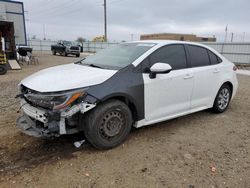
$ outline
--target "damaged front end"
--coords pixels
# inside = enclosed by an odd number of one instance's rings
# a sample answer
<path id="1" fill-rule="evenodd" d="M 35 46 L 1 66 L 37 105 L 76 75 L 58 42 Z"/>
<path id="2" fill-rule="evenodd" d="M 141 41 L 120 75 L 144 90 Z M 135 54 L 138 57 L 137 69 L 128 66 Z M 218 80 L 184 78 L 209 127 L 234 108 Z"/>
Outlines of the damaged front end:
<path id="1" fill-rule="evenodd" d="M 20 130 L 24 133 L 31 136 L 40 137 L 57 137 L 61 135 L 69 134 L 73 134 L 81 131 L 84 129 L 80 123 L 81 115 L 90 110 L 96 106 L 98 101 L 97 99 L 91 96 L 86 93 L 87 88 L 83 89 L 63 92 L 43 93 L 38 92 L 21 85 L 20 88 L 20 93 L 22 93 L 17 96 L 21 97 L 21 107 L 23 115 L 17 119 L 17 125 Z"/>

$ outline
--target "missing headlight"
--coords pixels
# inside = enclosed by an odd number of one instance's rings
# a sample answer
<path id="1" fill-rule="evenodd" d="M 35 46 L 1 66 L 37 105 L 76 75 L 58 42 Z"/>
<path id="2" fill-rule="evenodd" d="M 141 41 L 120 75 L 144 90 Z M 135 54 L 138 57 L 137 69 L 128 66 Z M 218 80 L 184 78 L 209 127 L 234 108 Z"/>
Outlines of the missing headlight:
<path id="1" fill-rule="evenodd" d="M 50 94 L 32 93 L 31 92 L 24 94 L 24 96 L 27 101 L 28 102 L 35 106 L 39 106 L 43 108 L 54 110 L 57 110 L 65 108 L 71 104 L 80 97 L 84 95 L 85 94 L 83 90 L 75 90 L 77 91 L 72 91 L 63 93 L 55 94 L 57 93 Z"/>
<path id="2" fill-rule="evenodd" d="M 62 104 L 67 100 L 68 96 L 66 95 L 54 96 L 48 95 L 32 94 L 25 94 L 25 98 L 30 102 L 35 105 L 38 106 L 49 109 L 53 109 L 55 105 L 56 106 Z"/>

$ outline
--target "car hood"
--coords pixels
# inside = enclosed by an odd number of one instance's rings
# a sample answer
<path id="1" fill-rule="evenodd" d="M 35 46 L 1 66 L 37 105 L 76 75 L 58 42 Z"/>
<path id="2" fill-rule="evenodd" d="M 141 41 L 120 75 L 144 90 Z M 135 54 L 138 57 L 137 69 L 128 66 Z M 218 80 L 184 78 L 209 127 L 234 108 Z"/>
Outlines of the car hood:
<path id="1" fill-rule="evenodd" d="M 114 75 L 118 70 L 111 70 L 103 69 L 92 67 L 76 64 L 68 64 L 66 65 L 62 65 L 49 68 L 40 71 L 32 75 L 21 81 L 21 84 L 33 90 L 40 92 L 54 92 L 68 90 L 76 89 L 90 86 L 99 84 L 105 81 Z"/>

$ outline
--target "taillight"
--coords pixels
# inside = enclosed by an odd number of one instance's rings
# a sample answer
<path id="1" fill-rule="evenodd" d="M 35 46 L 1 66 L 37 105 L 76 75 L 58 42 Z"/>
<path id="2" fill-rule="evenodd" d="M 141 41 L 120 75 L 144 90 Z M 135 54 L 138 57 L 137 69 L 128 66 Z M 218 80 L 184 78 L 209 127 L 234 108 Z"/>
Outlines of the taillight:
<path id="1" fill-rule="evenodd" d="M 237 66 L 234 66 L 233 69 L 235 71 L 237 71 L 238 67 L 237 69 Z"/>

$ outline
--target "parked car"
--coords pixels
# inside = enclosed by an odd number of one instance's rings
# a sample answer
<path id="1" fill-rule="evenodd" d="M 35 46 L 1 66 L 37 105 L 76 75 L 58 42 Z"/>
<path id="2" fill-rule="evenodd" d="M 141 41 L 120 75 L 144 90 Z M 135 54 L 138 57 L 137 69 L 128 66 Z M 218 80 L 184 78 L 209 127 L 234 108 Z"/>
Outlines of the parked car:
<path id="1" fill-rule="evenodd" d="M 221 113 L 226 110 L 238 87 L 235 65 L 213 49 L 203 45 L 195 43 L 178 41 L 138 41 L 140 42 L 123 43 L 101 51 L 76 63 L 48 68 L 32 75 L 22 81 L 19 85 L 21 100 L 21 107 L 24 113 L 17 121 L 18 127 L 26 134 L 38 137 L 50 137 L 76 133 L 83 131 L 88 141 L 95 147 L 101 149 L 107 149 L 112 148 L 122 143 L 128 135 L 132 126 L 137 128 L 210 108 L 217 113 Z"/>
<path id="2" fill-rule="evenodd" d="M 68 41 L 57 41 L 59 42 L 55 45 L 52 45 L 51 48 L 52 54 L 55 55 L 58 53 L 61 55 L 66 56 L 69 54 L 74 55 L 77 57 L 80 57 L 80 47 L 78 45 L 74 45 L 72 42 Z"/>

